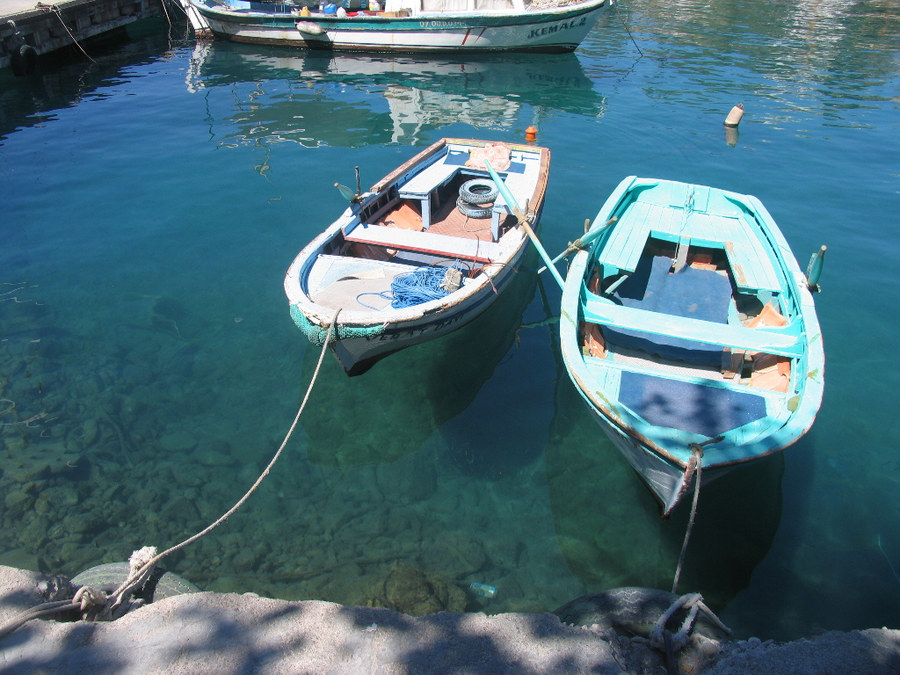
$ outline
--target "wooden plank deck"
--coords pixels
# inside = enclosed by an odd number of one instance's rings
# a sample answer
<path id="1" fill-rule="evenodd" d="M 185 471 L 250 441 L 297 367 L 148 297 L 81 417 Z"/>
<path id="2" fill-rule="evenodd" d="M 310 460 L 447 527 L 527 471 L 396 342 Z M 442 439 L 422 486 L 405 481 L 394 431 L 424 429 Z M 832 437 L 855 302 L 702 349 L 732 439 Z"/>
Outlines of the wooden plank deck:
<path id="1" fill-rule="evenodd" d="M 448 200 L 434 217 L 429 232 L 463 238 L 476 239 L 487 242 L 491 241 L 491 218 L 478 219 L 472 218 L 461 213 L 454 202 Z"/>

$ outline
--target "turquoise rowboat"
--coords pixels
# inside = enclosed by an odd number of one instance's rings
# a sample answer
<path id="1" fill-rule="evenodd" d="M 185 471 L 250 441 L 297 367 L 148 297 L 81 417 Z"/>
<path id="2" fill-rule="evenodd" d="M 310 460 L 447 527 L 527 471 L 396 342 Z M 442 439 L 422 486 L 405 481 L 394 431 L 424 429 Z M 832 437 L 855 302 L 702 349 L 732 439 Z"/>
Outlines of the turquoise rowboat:
<path id="1" fill-rule="evenodd" d="M 584 247 L 573 258 L 563 289 L 560 326 L 562 356 L 570 377 L 607 434 L 661 502 L 663 515 L 669 515 L 700 474 L 702 485 L 733 468 L 780 451 L 797 441 L 809 430 L 821 405 L 824 385 L 824 347 L 810 286 L 773 218 L 757 198 L 713 188 L 665 180 L 630 177 L 619 183 L 580 242 Z"/>

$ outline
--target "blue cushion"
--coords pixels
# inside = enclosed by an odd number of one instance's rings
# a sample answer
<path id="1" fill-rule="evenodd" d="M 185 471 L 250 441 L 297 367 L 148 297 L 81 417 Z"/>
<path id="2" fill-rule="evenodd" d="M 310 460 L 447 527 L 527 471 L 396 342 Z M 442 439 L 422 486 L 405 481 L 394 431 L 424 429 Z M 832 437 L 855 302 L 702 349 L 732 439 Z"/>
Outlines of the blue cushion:
<path id="1" fill-rule="evenodd" d="M 761 396 L 702 384 L 683 382 L 655 376 L 626 371 L 622 373 L 619 397 L 620 402 L 653 425 L 677 429 L 710 437 L 714 437 L 740 426 L 766 416 L 765 400 Z"/>

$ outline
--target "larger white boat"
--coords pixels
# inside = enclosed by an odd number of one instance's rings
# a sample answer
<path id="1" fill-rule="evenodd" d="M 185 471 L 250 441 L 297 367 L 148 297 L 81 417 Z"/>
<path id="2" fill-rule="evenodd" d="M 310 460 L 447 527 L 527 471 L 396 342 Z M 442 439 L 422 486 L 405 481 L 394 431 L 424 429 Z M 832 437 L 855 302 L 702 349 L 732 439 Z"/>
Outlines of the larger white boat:
<path id="1" fill-rule="evenodd" d="M 462 53 L 512 51 L 566 52 L 575 50 L 593 27 L 600 14 L 610 4 L 609 0 L 587 0 L 572 2 L 565 0 L 387 0 L 384 9 L 365 0 L 365 10 L 358 0 L 343 0 L 339 5 L 330 0 L 310 6 L 309 0 L 296 0 L 281 2 L 247 2 L 240 0 L 181 0 L 195 30 L 231 41 L 318 49 L 380 52 L 447 52 Z"/>

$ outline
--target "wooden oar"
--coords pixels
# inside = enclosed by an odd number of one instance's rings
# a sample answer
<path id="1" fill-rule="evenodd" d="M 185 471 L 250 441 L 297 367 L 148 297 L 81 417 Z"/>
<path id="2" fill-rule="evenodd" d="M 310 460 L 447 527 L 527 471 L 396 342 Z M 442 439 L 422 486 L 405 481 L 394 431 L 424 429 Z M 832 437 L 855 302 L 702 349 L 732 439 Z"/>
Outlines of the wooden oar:
<path id="1" fill-rule="evenodd" d="M 552 260 L 550 264 L 554 264 L 570 254 L 583 248 L 589 244 L 608 226 L 616 222 L 618 217 L 613 217 L 602 226 L 587 232 L 580 238 L 574 242 L 570 243 L 566 249 Z M 538 275 L 549 268 L 545 267 L 538 270 Z"/>
<path id="2" fill-rule="evenodd" d="M 503 181 L 491 166 L 486 158 L 484 163 L 508 206 L 509 205 L 518 221 L 538 251 L 541 257 L 547 265 L 561 289 L 564 289 L 564 281 L 550 260 L 549 256 L 531 227 L 526 216 L 522 211 L 515 199 Z"/>

